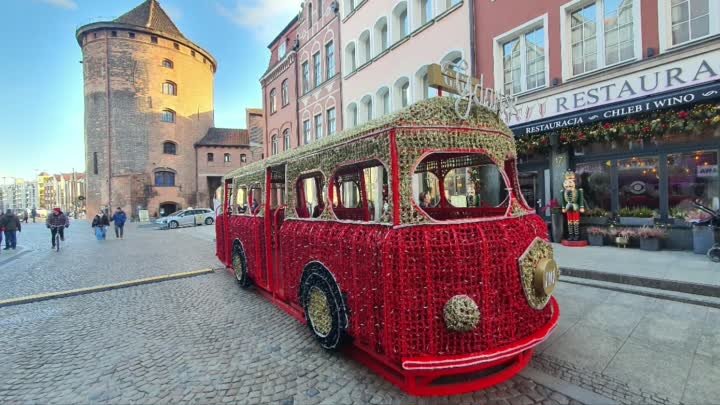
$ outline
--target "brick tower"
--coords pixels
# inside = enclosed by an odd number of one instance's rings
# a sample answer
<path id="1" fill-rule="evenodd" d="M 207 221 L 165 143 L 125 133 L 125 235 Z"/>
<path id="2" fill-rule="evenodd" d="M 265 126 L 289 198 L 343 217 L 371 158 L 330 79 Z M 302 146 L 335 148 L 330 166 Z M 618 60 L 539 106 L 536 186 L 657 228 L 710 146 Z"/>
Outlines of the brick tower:
<path id="1" fill-rule="evenodd" d="M 194 144 L 205 136 L 214 123 L 214 75 L 217 65 L 211 54 L 188 39 L 181 33 L 156 0 L 148 0 L 115 20 L 92 23 L 81 27 L 76 32 L 76 38 L 83 51 L 85 111 L 85 134 L 88 214 L 93 216 L 100 208 L 122 206 L 129 215 L 138 216 L 138 209 L 148 209 L 151 215 L 166 215 L 177 209 L 195 206 L 198 187 Z"/>

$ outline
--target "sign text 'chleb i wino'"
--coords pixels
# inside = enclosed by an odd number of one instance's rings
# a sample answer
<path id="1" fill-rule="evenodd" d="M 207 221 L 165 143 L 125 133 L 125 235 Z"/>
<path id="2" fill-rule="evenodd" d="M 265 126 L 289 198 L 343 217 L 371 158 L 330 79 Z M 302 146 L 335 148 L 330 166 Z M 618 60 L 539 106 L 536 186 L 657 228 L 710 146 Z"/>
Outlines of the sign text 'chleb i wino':
<path id="1" fill-rule="evenodd" d="M 507 121 L 519 112 L 516 108 L 517 98 L 513 96 L 507 96 L 491 88 L 484 87 L 484 78 L 482 74 L 479 79 L 470 76 L 464 73 L 468 68 L 467 61 L 461 60 L 457 63 L 445 62 L 441 64 L 433 64 L 428 67 L 428 78 L 429 86 L 458 96 L 455 102 L 455 109 L 458 116 L 462 119 L 468 119 L 473 106 L 484 107 L 496 112 L 503 120 Z"/>

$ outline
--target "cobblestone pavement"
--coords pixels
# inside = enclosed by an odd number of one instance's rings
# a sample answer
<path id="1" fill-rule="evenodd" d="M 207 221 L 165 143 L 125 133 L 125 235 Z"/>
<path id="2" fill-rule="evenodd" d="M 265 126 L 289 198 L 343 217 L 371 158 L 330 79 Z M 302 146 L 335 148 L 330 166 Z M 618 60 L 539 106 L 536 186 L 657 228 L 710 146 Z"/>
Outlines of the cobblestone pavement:
<path id="1" fill-rule="evenodd" d="M 134 224 L 126 224 L 125 239 L 119 240 L 109 233 L 107 241 L 97 242 L 88 221 L 72 221 L 70 228 L 66 230 L 66 238 L 59 253 L 50 249 L 50 233 L 43 224 L 25 224 L 18 241 L 22 249 L 31 251 L 3 265 L 3 256 L 0 254 L 0 300 L 45 292 L 60 291 L 180 272 L 218 266 L 211 243 L 202 244 L 184 229 L 180 232 L 147 228 L 139 228 Z M 212 231 L 215 227 L 203 226 L 196 229 L 206 228 L 204 232 Z"/>
<path id="2" fill-rule="evenodd" d="M 254 293 L 240 290 L 226 270 L 198 277 L 10 307 L 0 309 L 0 404 L 154 403 L 183 404 L 229 403 L 250 404 L 417 404 L 576 405 L 580 403 L 521 376 L 498 386 L 474 394 L 447 398 L 419 399 L 409 397 L 356 362 L 320 349 L 305 327 Z M 64 250 L 57 256 L 49 250 L 37 250 L 8 266 L 0 267 L 2 295 L 15 296 L 38 291 L 57 290 L 137 277 L 218 265 L 212 257 L 210 228 L 167 233 L 146 229 L 130 230 L 127 240 L 97 243 L 90 234 L 72 233 Z M 175 250 L 174 255 L 138 252 L 162 251 L 166 246 Z M 63 266 L 45 266 L 49 257 L 56 258 Z M 13 277 L 21 284 L 8 286 Z M 39 281 L 22 273 L 31 272 Z M 30 230 L 25 244 L 32 242 Z"/>

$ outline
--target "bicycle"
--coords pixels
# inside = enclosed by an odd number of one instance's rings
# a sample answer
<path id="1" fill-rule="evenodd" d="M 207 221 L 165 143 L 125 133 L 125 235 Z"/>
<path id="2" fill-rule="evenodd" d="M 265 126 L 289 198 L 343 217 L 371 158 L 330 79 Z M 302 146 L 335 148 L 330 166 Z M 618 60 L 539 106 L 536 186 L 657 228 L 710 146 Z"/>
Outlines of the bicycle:
<path id="1" fill-rule="evenodd" d="M 61 239 L 60 234 L 60 230 L 65 227 L 63 226 L 52 226 L 50 227 L 51 231 L 55 229 L 59 230 L 55 232 L 54 239 L 54 245 L 57 253 L 58 252 L 60 251 L 60 243 Z"/>

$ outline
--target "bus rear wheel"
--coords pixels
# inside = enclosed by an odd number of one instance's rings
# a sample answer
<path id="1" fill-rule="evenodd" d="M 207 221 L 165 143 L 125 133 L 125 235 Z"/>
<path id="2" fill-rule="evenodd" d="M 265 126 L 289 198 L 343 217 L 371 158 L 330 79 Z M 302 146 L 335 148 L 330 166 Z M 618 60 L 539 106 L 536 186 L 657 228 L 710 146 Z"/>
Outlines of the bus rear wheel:
<path id="1" fill-rule="evenodd" d="M 337 350 L 347 339 L 348 317 L 344 299 L 334 279 L 328 270 L 319 265 L 312 265 L 306 269 L 301 280 L 300 301 L 304 310 L 307 325 L 322 347 L 328 350 Z"/>
<path id="2" fill-rule="evenodd" d="M 247 261 L 244 252 L 242 248 L 238 243 L 234 247 L 233 252 L 232 263 L 235 276 L 238 283 L 242 288 L 249 288 L 252 284 L 250 277 L 249 279 Z"/>

